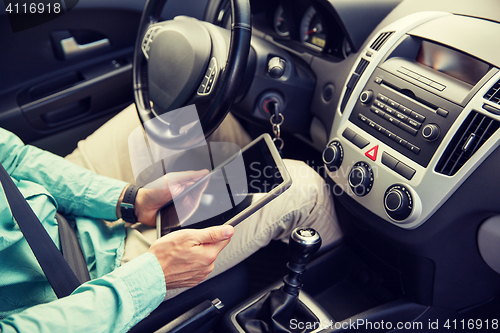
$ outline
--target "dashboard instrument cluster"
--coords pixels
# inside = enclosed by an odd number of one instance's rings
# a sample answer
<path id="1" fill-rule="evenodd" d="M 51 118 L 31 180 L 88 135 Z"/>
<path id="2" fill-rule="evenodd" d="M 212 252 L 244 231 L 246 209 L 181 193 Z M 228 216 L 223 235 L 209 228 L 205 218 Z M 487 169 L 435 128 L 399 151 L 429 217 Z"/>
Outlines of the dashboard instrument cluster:
<path id="1" fill-rule="evenodd" d="M 275 42 L 298 51 L 319 55 L 331 56 L 341 60 L 347 57 L 352 51 L 339 23 L 334 17 L 332 13 L 317 2 L 310 0 L 294 0 L 287 2 L 285 6 L 278 0 L 265 1 L 261 0 L 251 0 L 253 29 L 271 37 Z M 230 28 L 230 7 L 229 0 L 223 0 L 220 5 L 218 13 L 215 17 L 215 24 Z"/>
<path id="2" fill-rule="evenodd" d="M 286 6 L 286 8 L 278 1 L 272 1 L 264 6 L 254 6 L 254 8 L 263 10 L 265 14 L 264 22 L 259 22 L 258 14 L 254 16 L 254 23 L 256 28 L 272 36 L 277 42 L 309 52 L 335 56 L 343 59 L 351 53 L 351 49 L 339 25 L 331 14 L 315 2 L 308 0 L 295 0 L 293 6 Z"/>

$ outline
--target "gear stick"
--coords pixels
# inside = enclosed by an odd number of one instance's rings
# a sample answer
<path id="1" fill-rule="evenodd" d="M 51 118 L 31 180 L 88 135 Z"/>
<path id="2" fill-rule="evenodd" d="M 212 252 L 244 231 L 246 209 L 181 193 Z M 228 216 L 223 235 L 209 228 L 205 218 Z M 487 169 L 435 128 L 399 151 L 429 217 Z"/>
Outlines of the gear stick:
<path id="1" fill-rule="evenodd" d="M 294 296 L 298 296 L 302 285 L 300 278 L 300 276 L 305 270 L 305 266 L 313 255 L 317 252 L 321 245 L 322 240 L 318 232 L 311 228 L 302 228 L 298 227 L 292 233 L 289 242 L 289 261 L 286 265 L 291 272 L 283 278 L 284 285 L 283 289 L 285 292 Z"/>
<path id="2" fill-rule="evenodd" d="M 309 228 L 299 227 L 292 232 L 289 242 L 289 261 L 287 264 L 290 273 L 283 278 L 284 286 L 279 289 L 275 289 L 267 293 L 256 302 L 241 312 L 236 317 L 237 321 L 246 332 L 252 333 L 257 332 L 261 333 L 266 332 L 271 333 L 305 332 L 309 330 L 291 330 L 290 323 L 292 319 L 296 319 L 301 322 L 314 322 L 316 318 L 307 307 L 298 300 L 298 297 L 302 284 L 299 276 L 305 271 L 305 266 L 321 246 L 321 238 L 315 229 Z"/>

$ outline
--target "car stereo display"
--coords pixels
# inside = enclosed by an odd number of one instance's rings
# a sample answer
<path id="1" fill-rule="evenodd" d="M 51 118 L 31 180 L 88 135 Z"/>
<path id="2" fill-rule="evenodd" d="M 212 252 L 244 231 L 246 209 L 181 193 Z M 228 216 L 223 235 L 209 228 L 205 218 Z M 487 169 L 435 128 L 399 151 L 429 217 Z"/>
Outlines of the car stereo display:
<path id="1" fill-rule="evenodd" d="M 477 84 L 482 77 L 487 73 L 490 68 L 490 65 L 464 53 L 442 46 L 438 44 L 423 40 L 416 60 L 419 63 L 472 85 L 473 86 Z"/>

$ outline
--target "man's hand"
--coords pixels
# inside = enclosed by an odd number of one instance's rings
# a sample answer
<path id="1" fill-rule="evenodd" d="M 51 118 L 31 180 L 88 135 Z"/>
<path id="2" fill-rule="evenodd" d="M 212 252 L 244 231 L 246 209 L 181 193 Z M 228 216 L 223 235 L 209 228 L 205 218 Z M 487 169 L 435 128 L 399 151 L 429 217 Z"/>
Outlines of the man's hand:
<path id="1" fill-rule="evenodd" d="M 160 208 L 184 191 L 185 189 L 210 172 L 204 168 L 204 170 L 194 171 L 175 172 L 167 174 L 167 175 L 148 185 L 144 188 L 139 189 L 135 202 L 135 213 L 138 221 L 144 224 L 154 227 L 156 226 L 156 214 L 159 208 Z M 123 198 L 125 188 L 119 200 L 117 207 L 117 216 L 120 217 L 120 213 L 119 206 Z"/>
<path id="2" fill-rule="evenodd" d="M 224 247 L 229 243 L 230 239 L 234 233 L 233 226 L 225 225 L 198 230 L 192 229 L 186 229 L 173 232 L 155 241 L 150 248 L 149 252 L 153 253 L 157 258 L 164 272 L 167 289 L 172 289 L 186 287 L 192 287 L 203 281 L 214 268 L 214 262 L 217 256 Z"/>

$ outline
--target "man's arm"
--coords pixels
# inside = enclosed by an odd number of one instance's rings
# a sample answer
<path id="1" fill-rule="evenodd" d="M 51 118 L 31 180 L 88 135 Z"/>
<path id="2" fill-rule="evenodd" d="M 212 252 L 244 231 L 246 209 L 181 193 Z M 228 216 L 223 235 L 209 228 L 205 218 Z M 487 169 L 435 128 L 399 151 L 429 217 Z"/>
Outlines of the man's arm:
<path id="1" fill-rule="evenodd" d="M 17 180 L 31 181 L 44 187 L 57 201 L 59 210 L 68 215 L 83 216 L 113 220 L 116 219 L 116 203 L 126 183 L 98 175 L 49 152 L 24 144 L 17 136 L 5 130 L 0 128 L 0 161 L 11 177 Z M 126 164 L 130 161 L 122 161 Z"/>
<path id="2" fill-rule="evenodd" d="M 4 319 L 0 321 L 0 332 L 59 332 L 63 331 L 72 332 L 125 332 L 157 307 L 165 297 L 165 282 L 159 262 L 151 253 L 146 253 L 101 278 L 85 283 L 75 290 L 70 296 L 45 304 L 38 305 Z"/>
<path id="3" fill-rule="evenodd" d="M 195 286 L 206 278 L 213 268 L 216 257 L 228 243 L 234 232 L 232 226 L 219 226 L 200 230 L 183 230 L 169 234 L 153 243 L 148 253 L 142 255 L 103 277 L 86 283 L 78 288 L 69 296 L 49 303 L 36 306 L 0 321 L 0 332 L 58 332 L 62 330 L 74 332 L 126 332 L 156 308 L 165 297 L 166 289 Z"/>

